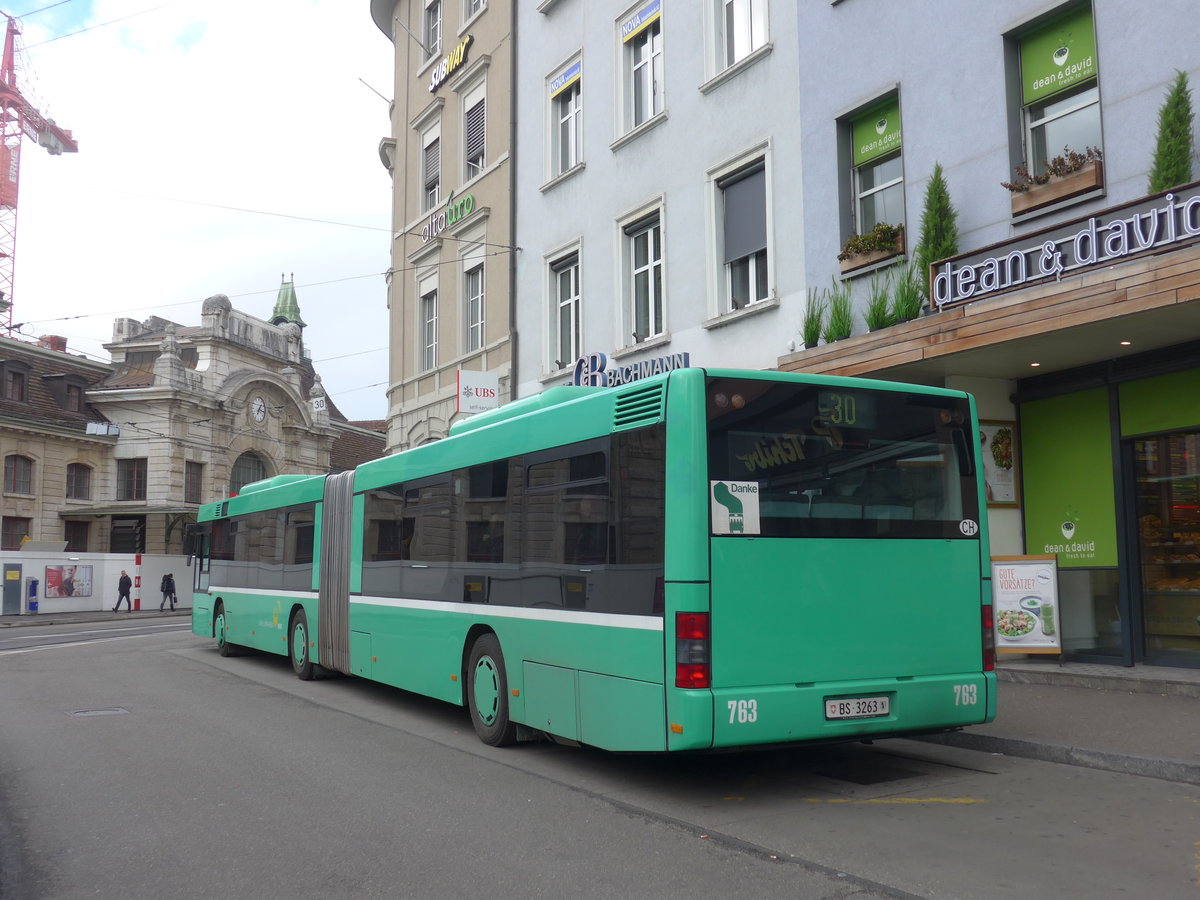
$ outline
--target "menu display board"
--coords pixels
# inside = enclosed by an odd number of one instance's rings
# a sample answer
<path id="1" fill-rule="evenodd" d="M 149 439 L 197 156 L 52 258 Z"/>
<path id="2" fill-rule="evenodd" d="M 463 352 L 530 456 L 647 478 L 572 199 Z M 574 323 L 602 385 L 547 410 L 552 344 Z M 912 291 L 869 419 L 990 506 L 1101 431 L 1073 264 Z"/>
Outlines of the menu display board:
<path id="1" fill-rule="evenodd" d="M 1061 624 L 1057 582 L 1057 561 L 1054 555 L 992 557 L 993 613 L 997 654 L 1061 654 Z"/>

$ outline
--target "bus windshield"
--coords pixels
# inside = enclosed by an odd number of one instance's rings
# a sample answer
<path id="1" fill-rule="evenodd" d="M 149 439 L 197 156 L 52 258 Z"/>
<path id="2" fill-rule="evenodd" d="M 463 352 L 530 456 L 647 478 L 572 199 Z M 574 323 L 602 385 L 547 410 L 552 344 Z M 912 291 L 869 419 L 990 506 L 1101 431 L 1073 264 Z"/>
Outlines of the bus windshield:
<path id="1" fill-rule="evenodd" d="M 746 379 L 709 378 L 707 393 L 709 481 L 748 483 L 757 487 L 759 530 L 740 532 L 740 536 L 978 539 L 979 510 L 970 411 L 967 399 L 896 391 Z"/>

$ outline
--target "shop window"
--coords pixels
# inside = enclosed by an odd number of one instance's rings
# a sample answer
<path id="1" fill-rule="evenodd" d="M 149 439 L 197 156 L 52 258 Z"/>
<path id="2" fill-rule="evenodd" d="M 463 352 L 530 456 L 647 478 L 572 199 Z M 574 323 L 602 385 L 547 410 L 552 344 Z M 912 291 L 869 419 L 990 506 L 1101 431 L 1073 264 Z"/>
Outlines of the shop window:
<path id="1" fill-rule="evenodd" d="M 440 199 L 440 124 L 427 130 L 422 136 L 422 186 L 423 190 L 422 199 L 424 211 L 429 211 L 437 207 Z"/>
<path id="2" fill-rule="evenodd" d="M 715 179 L 719 220 L 718 233 L 721 238 L 722 288 L 719 312 L 735 311 L 766 299 L 770 295 L 767 226 L 766 168 L 764 158 L 760 157 Z"/>
<path id="3" fill-rule="evenodd" d="M 638 5 L 634 12 L 619 21 L 619 30 L 623 46 L 624 70 L 624 130 L 628 131 L 644 123 L 662 111 L 664 107 L 664 80 L 663 43 L 661 13 L 662 0 L 651 0 Z"/>
<path id="4" fill-rule="evenodd" d="M 481 83 L 466 94 L 463 100 L 464 116 L 463 128 L 464 140 L 465 179 L 469 180 L 480 174 L 485 167 L 486 155 L 486 83 Z"/>
<path id="5" fill-rule="evenodd" d="M 629 322 L 632 339 L 635 343 L 662 335 L 664 331 L 663 241 L 660 211 L 656 211 L 652 214 L 626 226 L 623 230 L 623 236 L 629 276 L 627 292 Z"/>
<path id="6" fill-rule="evenodd" d="M 580 164 L 582 160 L 582 96 L 581 89 L 582 61 L 577 59 L 552 79 L 549 84 L 550 113 L 549 120 L 551 125 L 550 144 L 550 173 L 552 177 L 566 173 Z"/>
<path id="7" fill-rule="evenodd" d="M 581 308 L 580 267 L 578 251 L 574 251 L 551 262 L 550 269 L 552 340 L 555 369 L 562 369 L 572 365 L 581 354 Z"/>
<path id="8" fill-rule="evenodd" d="M 18 455 L 5 456 L 4 467 L 4 483 L 3 488 L 5 493 L 32 494 L 33 460 L 27 457 Z"/>
<path id="9" fill-rule="evenodd" d="M 4 516 L 0 525 L 0 549 L 7 550 L 18 550 L 24 540 L 31 536 L 31 519 L 26 517 Z"/>
<path id="10" fill-rule="evenodd" d="M 1102 148 L 1097 52 L 1091 5 L 1083 5 L 1017 36 L 1022 107 L 1021 112 L 1024 147 L 1020 157 L 1031 175 L 1044 174 L 1049 160 L 1064 154 L 1064 149 L 1083 154 L 1089 147 Z"/>
<path id="11" fill-rule="evenodd" d="M 73 521 L 69 520 L 64 522 L 64 538 L 67 542 L 66 551 L 73 552 L 88 552 L 90 524 L 84 521 Z"/>
<path id="12" fill-rule="evenodd" d="M 866 235 L 878 224 L 903 225 L 905 220 L 899 98 L 894 95 L 881 103 L 877 104 L 847 120 L 852 142 L 852 181 L 854 194 L 855 232 Z"/>
<path id="13" fill-rule="evenodd" d="M 184 482 L 184 503 L 203 503 L 203 481 L 204 465 L 198 462 L 186 461 L 185 465 Z"/>
<path id="14" fill-rule="evenodd" d="M 67 465 L 66 478 L 66 499 L 86 500 L 91 498 L 91 467 L 78 463 L 73 463 Z"/>

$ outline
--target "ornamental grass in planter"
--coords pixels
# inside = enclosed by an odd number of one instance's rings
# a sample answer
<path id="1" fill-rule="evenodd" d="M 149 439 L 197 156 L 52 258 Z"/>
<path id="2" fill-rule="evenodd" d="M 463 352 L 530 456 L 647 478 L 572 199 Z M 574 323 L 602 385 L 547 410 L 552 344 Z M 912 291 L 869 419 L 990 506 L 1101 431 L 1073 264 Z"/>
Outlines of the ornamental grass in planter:
<path id="1" fill-rule="evenodd" d="M 804 315 L 801 322 L 801 333 L 803 342 L 806 349 L 813 348 L 818 344 L 824 324 L 827 303 L 825 299 L 825 291 L 809 288 L 808 293 L 808 300 Z"/>
<path id="2" fill-rule="evenodd" d="M 827 344 L 850 336 L 853 329 L 853 316 L 851 302 L 851 288 L 849 283 L 834 281 L 833 286 L 827 291 L 828 303 L 828 318 L 821 335 Z"/>
<path id="3" fill-rule="evenodd" d="M 1103 154 L 1097 147 L 1088 147 L 1082 152 L 1076 152 L 1065 146 L 1063 155 L 1052 158 L 1047 163 L 1045 172 L 1032 176 L 1025 167 L 1016 167 L 1016 180 L 1012 182 L 1002 182 L 1002 186 L 1012 192 L 1012 214 L 1016 216 L 1086 193 L 1103 186 Z"/>
<path id="4" fill-rule="evenodd" d="M 864 320 L 868 331 L 876 331 L 893 325 L 896 321 L 892 314 L 890 307 L 892 276 L 891 270 L 880 272 L 875 272 L 872 276 L 868 287 L 867 302 L 864 314 Z"/>
<path id="5" fill-rule="evenodd" d="M 895 279 L 891 300 L 891 314 L 897 324 L 917 318 L 920 314 L 923 298 L 921 276 L 918 271 L 918 263 L 912 263 L 902 268 Z"/>
<path id="6" fill-rule="evenodd" d="M 841 272 L 846 273 L 865 267 L 903 253 L 905 249 L 904 236 L 904 226 L 879 223 L 868 233 L 861 235 L 853 235 L 844 244 L 838 258 Z"/>

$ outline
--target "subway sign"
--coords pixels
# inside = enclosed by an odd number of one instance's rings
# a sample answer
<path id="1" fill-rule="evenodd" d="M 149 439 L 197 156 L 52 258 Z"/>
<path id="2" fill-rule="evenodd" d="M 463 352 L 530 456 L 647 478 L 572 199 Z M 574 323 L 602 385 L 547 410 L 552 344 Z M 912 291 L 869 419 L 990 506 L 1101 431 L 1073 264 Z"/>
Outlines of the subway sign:
<path id="1" fill-rule="evenodd" d="M 428 91 L 433 93 L 456 71 L 464 64 L 467 58 L 467 51 L 473 40 L 473 35 L 468 34 L 433 68 Z"/>
<path id="2" fill-rule="evenodd" d="M 980 299 L 1041 282 L 1062 279 L 1093 268 L 1120 263 L 1140 255 L 1160 252 L 1200 242 L 1200 181 L 1089 217 L 1044 230 L 1015 242 L 1008 242 L 932 264 L 932 301 L 940 309 Z"/>

